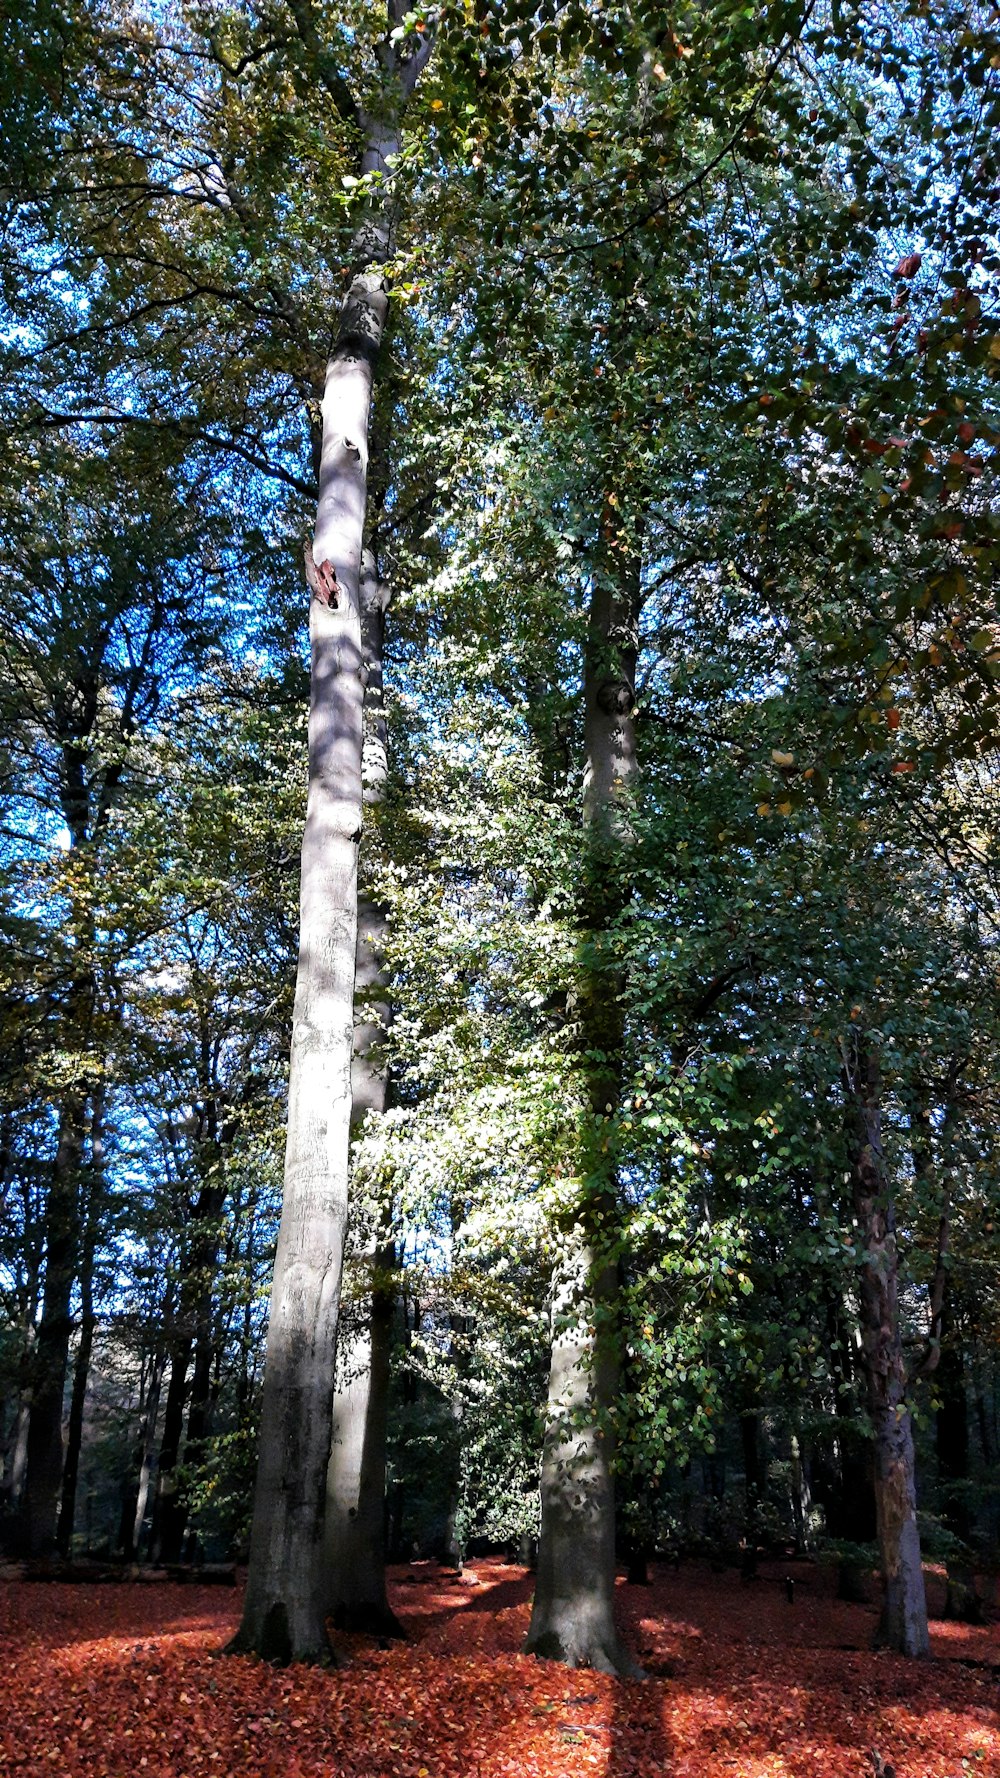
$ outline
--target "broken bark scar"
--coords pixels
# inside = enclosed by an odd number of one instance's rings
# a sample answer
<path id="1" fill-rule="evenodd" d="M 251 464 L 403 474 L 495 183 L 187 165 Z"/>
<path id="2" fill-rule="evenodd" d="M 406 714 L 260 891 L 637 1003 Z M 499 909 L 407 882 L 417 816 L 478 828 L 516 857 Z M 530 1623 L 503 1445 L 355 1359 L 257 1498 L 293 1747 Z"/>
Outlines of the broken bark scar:
<path id="1" fill-rule="evenodd" d="M 304 547 L 306 579 L 312 595 L 324 606 L 336 608 L 339 602 L 339 586 L 334 565 L 329 559 L 319 564 L 315 562 L 311 542 L 307 540 Z"/>

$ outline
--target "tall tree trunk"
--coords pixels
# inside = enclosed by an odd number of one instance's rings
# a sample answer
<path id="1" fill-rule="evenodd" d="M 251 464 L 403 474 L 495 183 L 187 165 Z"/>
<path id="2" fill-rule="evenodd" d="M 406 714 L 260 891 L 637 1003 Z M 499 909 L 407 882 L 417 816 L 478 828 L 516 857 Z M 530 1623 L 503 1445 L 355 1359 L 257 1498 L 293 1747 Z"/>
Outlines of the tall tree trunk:
<path id="1" fill-rule="evenodd" d="M 241 1628 L 231 1646 L 282 1661 L 326 1659 L 323 1529 L 327 1471 L 331 1446 L 335 1343 L 348 1198 L 358 853 L 362 822 L 363 658 L 359 587 L 367 493 L 369 419 L 374 378 L 389 306 L 385 271 L 392 247 L 393 165 L 401 147 L 401 113 L 430 49 L 429 41 L 405 62 L 388 39 L 381 53 L 383 86 L 378 114 L 359 114 L 365 137 L 360 170 L 388 181 L 387 196 L 363 220 L 353 247 L 354 270 L 325 380 L 317 524 L 306 567 L 310 586 L 311 696 L 309 731 L 309 788 L 301 867 L 301 925 L 291 1049 L 284 1194 L 273 1278 L 247 1591 Z M 313 28 L 308 19 L 298 26 L 306 39 Z"/>
<path id="2" fill-rule="evenodd" d="M 391 1207 L 387 1206 L 381 1236 L 374 1251 L 368 1313 L 338 1364 L 343 1379 L 333 1404 L 331 1449 L 327 1475 L 324 1555 L 327 1571 L 327 1610 L 337 1627 L 396 1637 L 405 1634 L 388 1601 L 385 1573 L 385 1484 L 392 1325 L 395 1306 L 395 1251 L 391 1236 Z M 389 1084 L 384 1045 L 391 1013 L 385 994 L 384 946 L 387 926 L 384 910 L 364 894 L 359 898 L 356 956 L 356 1000 L 352 1070 L 352 1131 L 357 1134 L 366 1116 L 381 1117 L 388 1103 Z M 390 600 L 389 588 L 378 577 L 373 555 L 364 551 L 361 580 L 361 629 L 365 676 L 362 781 L 365 806 L 381 802 L 388 770 L 388 741 L 385 717 L 383 671 L 385 616 Z"/>
<path id="3" fill-rule="evenodd" d="M 191 1488 L 194 1472 L 202 1461 L 209 1425 L 213 1366 L 216 1350 L 214 1318 L 214 1289 L 219 1259 L 219 1221 L 225 1204 L 226 1188 L 214 1127 L 211 1141 L 206 1146 L 211 1180 L 199 1192 L 188 1274 L 181 1284 L 181 1313 L 193 1331 L 174 1357 L 180 1371 L 179 1392 L 175 1401 L 173 1369 L 166 1411 L 164 1441 L 170 1426 L 170 1464 L 173 1486 L 164 1496 L 159 1531 L 159 1557 L 166 1562 L 180 1561 L 191 1505 Z M 181 1425 L 186 1395 L 187 1423 L 182 1466 L 178 1466 Z M 192 1359 L 190 1389 L 186 1388 L 187 1371 Z"/>
<path id="4" fill-rule="evenodd" d="M 30 1388 L 22 1392 L 19 1402 L 11 1445 L 9 1498 L 12 1506 L 20 1505 L 23 1497 L 25 1475 L 27 1466 L 27 1447 L 30 1416 Z"/>
<path id="5" fill-rule="evenodd" d="M 220 1222 L 228 1190 L 217 1102 L 218 1085 L 213 1073 L 207 1023 L 203 1019 L 200 1086 L 203 1097 L 199 1107 L 195 1161 L 200 1177 L 199 1191 L 191 1209 L 181 1257 L 174 1335 L 170 1350 L 171 1366 L 160 1449 L 151 1546 L 156 1559 L 170 1563 L 180 1561 L 189 1509 L 191 1467 L 198 1462 L 206 1431 L 214 1347 L 214 1291 L 219 1260 Z M 181 1463 L 185 1408 L 188 1413 L 187 1441 Z"/>
<path id="6" fill-rule="evenodd" d="M 54 1553 L 63 1468 L 63 1407 L 72 1324 L 71 1301 L 79 1250 L 80 1163 L 85 1135 L 85 1099 L 78 1093 L 68 1094 L 61 1109 L 56 1153 L 46 1209 L 46 1262 L 44 1295 L 35 1351 L 34 1377 L 28 1427 L 23 1507 L 23 1543 L 29 1558 L 48 1557 Z"/>
<path id="7" fill-rule="evenodd" d="M 80 1334 L 74 1369 L 56 1545 L 62 1557 L 71 1554 L 75 1506 L 87 1389 L 96 1323 L 93 1292 L 95 1259 L 103 1211 L 105 1182 L 104 1172 L 103 1089 L 96 1088 L 92 1097 L 90 1121 L 90 1166 L 86 1173 L 87 1206 L 79 1273 L 81 1305 Z"/>
<path id="8" fill-rule="evenodd" d="M 618 1218 L 614 1112 L 620 1101 L 624 1019 L 621 975 L 606 953 L 609 931 L 626 900 L 621 859 L 628 842 L 627 800 L 636 765 L 634 698 L 641 567 L 637 551 L 619 532 L 614 501 L 609 500 L 602 516 L 602 548 L 593 574 L 584 661 L 585 751 L 584 804 L 585 877 L 577 1009 L 585 1085 L 579 1170 L 584 1184 L 561 1229 L 552 1300 L 552 1349 L 541 1475 L 541 1521 L 536 1589 L 525 1652 L 624 1675 L 640 1671 L 619 1640 L 614 1614 L 615 1542 L 612 1411 L 618 1384 Z"/>
<path id="9" fill-rule="evenodd" d="M 170 1546 L 163 1549 L 164 1560 L 172 1561 L 180 1558 L 191 1512 L 192 1484 L 198 1469 L 204 1461 L 211 1416 L 213 1367 L 216 1355 L 216 1349 L 211 1322 L 212 1305 L 210 1300 L 207 1315 L 200 1326 L 195 1345 L 183 1462 L 184 1475 L 177 1493 L 175 1510 L 172 1516 Z"/>
<path id="10" fill-rule="evenodd" d="M 365 1328 L 351 1347 L 345 1364 L 345 1379 L 335 1398 L 326 1508 L 326 1552 L 329 1614 L 339 1628 L 395 1637 L 405 1634 L 388 1601 L 385 1571 L 385 1478 L 392 1326 L 395 1309 L 394 1249 L 381 1245 L 375 1256 L 370 1307 Z"/>
<path id="11" fill-rule="evenodd" d="M 938 1474 L 945 1523 L 960 1547 L 949 1551 L 947 1559 L 947 1586 L 945 1616 L 966 1622 L 982 1623 L 984 1607 L 977 1591 L 973 1559 L 969 1544 L 972 1522 L 967 1493 L 970 1476 L 969 1413 L 962 1345 L 957 1337 L 951 1307 L 946 1297 L 941 1319 L 940 1335 L 941 1345 L 936 1377 L 940 1405 L 936 1416 L 935 1431 Z"/>
<path id="12" fill-rule="evenodd" d="M 118 1546 L 127 1561 L 132 1561 L 138 1554 L 148 1497 L 161 1386 L 166 1357 L 163 1349 L 157 1349 L 150 1355 L 148 1383 L 144 1374 L 140 1392 L 139 1420 L 129 1473 L 123 1484 Z"/>
<path id="13" fill-rule="evenodd" d="M 170 1357 L 170 1372 L 158 1458 L 151 1538 L 151 1553 L 154 1560 L 178 1560 L 178 1552 L 175 1528 L 178 1511 L 177 1497 L 179 1484 L 178 1467 L 183 1431 L 188 1375 L 193 1347 L 193 1338 L 185 1333 L 173 1344 Z"/>
<path id="14" fill-rule="evenodd" d="M 912 1423 L 906 1397 L 906 1379 L 898 1311 L 898 1261 L 895 1230 L 895 1209 L 885 1167 L 881 1135 L 880 1073 L 877 1049 L 857 1030 L 845 1047 L 844 1081 L 847 1098 L 848 1143 L 854 1206 L 863 1257 L 859 1279 L 862 1349 L 869 1412 L 873 1427 L 878 1538 L 884 1593 L 880 1638 L 890 1648 L 912 1657 L 929 1653 L 926 1601 L 916 1514 L 916 1487 Z"/>

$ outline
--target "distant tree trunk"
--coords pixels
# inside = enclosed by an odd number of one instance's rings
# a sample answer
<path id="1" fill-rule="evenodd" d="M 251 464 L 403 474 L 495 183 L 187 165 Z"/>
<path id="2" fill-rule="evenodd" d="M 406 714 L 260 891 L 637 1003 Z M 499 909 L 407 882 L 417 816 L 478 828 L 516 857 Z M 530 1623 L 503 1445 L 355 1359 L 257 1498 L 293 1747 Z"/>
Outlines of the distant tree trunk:
<path id="1" fill-rule="evenodd" d="M 178 1513 L 177 1497 L 179 1484 L 177 1472 L 183 1431 L 188 1375 L 193 1347 L 193 1338 L 188 1334 L 175 1341 L 170 1353 L 170 1372 L 158 1458 L 151 1538 L 151 1553 L 154 1560 L 177 1560 L 179 1552 L 176 1524 Z"/>
<path id="2" fill-rule="evenodd" d="M 103 1212 L 105 1183 L 104 1170 L 103 1091 L 98 1087 L 92 1096 L 90 1122 L 90 1165 L 86 1172 L 87 1206 L 79 1272 L 81 1306 L 80 1337 L 75 1361 L 57 1535 L 57 1549 L 66 1558 L 71 1554 L 75 1506 L 87 1389 L 96 1323 L 93 1292 L 95 1259 Z"/>
<path id="3" fill-rule="evenodd" d="M 72 1323 L 71 1301 L 78 1260 L 80 1165 L 86 1128 L 84 1096 L 68 1093 L 61 1108 L 57 1146 L 46 1210 L 46 1257 L 44 1293 L 35 1351 L 34 1376 L 28 1426 L 23 1511 L 25 1553 L 34 1559 L 54 1554 L 64 1460 L 63 1410 Z"/>
<path id="4" fill-rule="evenodd" d="M 854 1546 L 874 1545 L 878 1538 L 871 1445 L 860 1422 L 865 1385 L 855 1361 L 853 1316 L 848 1314 L 841 1289 L 831 1282 L 826 1298 L 826 1321 L 836 1392 L 837 1427 L 831 1453 L 831 1473 L 827 1486 L 825 1504 L 828 1535 Z M 842 1553 L 837 1567 L 837 1598 L 854 1603 L 868 1602 L 871 1561 L 866 1564 L 860 1553 Z"/>
<path id="5" fill-rule="evenodd" d="M 929 1653 L 926 1601 L 916 1514 L 916 1488 L 912 1423 L 906 1399 L 906 1379 L 898 1312 L 898 1269 L 894 1204 L 884 1164 L 881 1134 L 880 1074 L 877 1049 L 857 1030 L 845 1046 L 844 1082 L 847 1099 L 848 1142 L 854 1205 L 863 1257 L 859 1277 L 862 1347 L 869 1411 L 874 1432 L 875 1484 L 880 1560 L 884 1589 L 880 1639 L 890 1648 L 912 1657 Z"/>
<path id="6" fill-rule="evenodd" d="M 198 1112 L 198 1133 L 195 1154 L 201 1182 L 185 1230 L 179 1270 L 177 1301 L 170 1352 L 170 1373 L 157 1469 L 151 1547 L 155 1559 L 169 1563 L 180 1561 L 190 1506 L 191 1472 L 200 1459 L 206 1433 L 214 1353 L 214 1293 L 219 1259 L 220 1225 L 228 1190 L 216 1100 L 217 1086 L 209 1071 L 207 1027 L 203 1026 L 201 1084 L 203 1099 Z M 189 1420 L 182 1462 L 185 1411 Z"/>
<path id="7" fill-rule="evenodd" d="M 396 1256 L 390 1245 L 376 1252 L 371 1304 L 365 1333 L 352 1346 L 347 1362 L 349 1373 L 335 1400 L 333 1441 L 328 1477 L 326 1536 L 330 1615 L 337 1627 L 396 1637 L 405 1634 L 388 1601 L 385 1571 L 385 1488 L 389 1379 L 395 1293 L 391 1280 Z"/>
<path id="8" fill-rule="evenodd" d="M 396 1637 L 405 1634 L 389 1604 L 385 1576 L 385 1485 L 392 1326 L 395 1307 L 395 1250 L 390 1236 L 391 1206 L 374 1254 L 367 1316 L 338 1363 L 343 1381 L 334 1398 L 331 1448 L 327 1476 L 324 1556 L 327 1572 L 327 1610 L 338 1628 Z M 366 1116 L 382 1116 L 388 1103 L 389 1084 L 384 1045 L 390 1018 L 383 955 L 387 925 L 384 911 L 364 895 L 358 901 L 354 1041 L 352 1068 L 352 1131 L 358 1133 Z M 367 807 L 380 803 L 389 768 L 383 685 L 384 628 L 390 590 L 378 579 L 374 557 L 366 550 L 362 561 L 361 592 L 362 651 L 366 673 L 364 700 L 363 801 Z"/>
<path id="9" fill-rule="evenodd" d="M 80 1279 L 81 1301 L 80 1337 L 74 1365 L 57 1535 L 57 1549 L 61 1556 L 68 1557 L 71 1553 L 85 1406 L 96 1321 L 93 1308 L 93 1272 L 91 1263 L 82 1270 Z"/>
<path id="10" fill-rule="evenodd" d="M 940 1402 L 935 1427 L 939 1486 L 943 1497 L 943 1512 L 947 1528 L 963 1547 L 948 1552 L 945 1616 L 964 1622 L 982 1623 L 983 1605 L 977 1590 L 972 1553 L 968 1545 L 973 1526 L 967 1495 L 970 1473 L 970 1448 L 968 1403 L 962 1347 L 956 1335 L 952 1311 L 946 1300 L 941 1327 L 941 1352 L 936 1374 L 937 1390 Z"/>
<path id="11" fill-rule="evenodd" d="M 358 851 L 362 822 L 363 663 L 359 582 L 366 510 L 369 420 L 373 383 L 389 306 L 385 268 L 391 252 L 393 193 L 366 216 L 353 244 L 354 271 L 326 375 L 317 520 L 307 571 L 310 587 L 311 688 L 308 806 L 302 849 L 300 945 L 292 1032 L 284 1195 L 273 1279 L 248 1582 L 241 1628 L 230 1647 L 282 1661 L 328 1658 L 324 1621 L 328 1592 L 323 1554 L 326 1478 L 331 1446 L 335 1342 L 348 1199 Z M 383 101 L 378 116 L 359 115 L 365 138 L 360 170 L 392 181 L 403 107 L 429 50 L 429 42 L 404 62 L 389 41 L 382 48 Z"/>
<path id="12" fill-rule="evenodd" d="M 802 1555 L 812 1546 L 813 1538 L 810 1523 L 812 1499 L 808 1470 L 798 1434 L 793 1431 L 790 1435 L 790 1489 L 795 1537 L 796 1552 Z"/>
<path id="13" fill-rule="evenodd" d="M 618 1637 L 614 1613 L 615 1551 L 612 1408 L 618 1385 L 617 1181 L 614 1156 L 615 1114 L 620 1100 L 624 1019 L 621 974 L 601 950 L 626 899 L 620 858 L 628 842 L 628 796 L 636 765 L 634 694 L 640 600 L 640 559 L 632 541 L 620 534 L 615 501 L 609 501 L 602 516 L 602 549 L 592 579 L 588 632 L 584 653 L 585 761 L 583 818 L 586 856 L 577 1013 L 587 1082 L 579 1165 L 585 1183 L 561 1230 L 552 1297 L 552 1350 L 541 1476 L 541 1521 L 536 1589 L 525 1652 L 627 1676 L 639 1671 Z"/>
<path id="14" fill-rule="evenodd" d="M 172 1518 L 170 1546 L 164 1550 L 164 1560 L 179 1560 L 191 1512 L 191 1488 L 196 1473 L 204 1461 L 211 1416 L 213 1368 L 216 1352 L 212 1321 L 212 1304 L 210 1299 L 207 1310 L 203 1317 L 195 1344 L 184 1451 L 184 1478 L 176 1496 L 176 1505 Z"/>
<path id="15" fill-rule="evenodd" d="M 763 1467 L 761 1456 L 759 1417 L 757 1410 L 747 1410 L 740 1414 L 740 1430 L 744 1464 L 744 1532 L 745 1550 L 743 1571 L 748 1580 L 757 1572 L 757 1554 L 761 1530 L 760 1517 L 763 1494 Z"/>
<path id="16" fill-rule="evenodd" d="M 133 1453 L 130 1473 L 123 1487 L 118 1546 L 127 1561 L 132 1561 L 139 1551 L 148 1498 L 162 1378 L 166 1360 L 165 1353 L 160 1349 L 154 1351 L 150 1359 L 148 1383 L 144 1379 L 139 1404 L 139 1421 Z"/>
<path id="17" fill-rule="evenodd" d="M 10 1466 L 10 1492 L 9 1496 L 12 1506 L 18 1504 L 22 1501 L 27 1460 L 27 1447 L 30 1416 L 30 1390 L 24 1390 L 19 1400 L 12 1442 Z"/>

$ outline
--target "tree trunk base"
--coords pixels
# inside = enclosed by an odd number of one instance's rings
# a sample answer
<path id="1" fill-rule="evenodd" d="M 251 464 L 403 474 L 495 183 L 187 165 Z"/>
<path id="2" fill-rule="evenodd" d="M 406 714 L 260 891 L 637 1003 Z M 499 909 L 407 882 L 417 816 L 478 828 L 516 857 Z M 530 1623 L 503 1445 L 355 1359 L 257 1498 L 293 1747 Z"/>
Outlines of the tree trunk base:
<path id="1" fill-rule="evenodd" d="M 647 1677 L 645 1671 L 628 1652 L 614 1631 L 594 1634 L 581 1629 L 549 1627 L 530 1632 L 522 1652 L 543 1659 L 557 1661 L 573 1668 L 588 1668 L 617 1678 L 640 1679 Z"/>
<path id="2" fill-rule="evenodd" d="M 930 1652 L 925 1616 L 922 1623 L 908 1612 L 902 1621 L 898 1612 L 883 1608 L 873 1642 L 873 1648 L 887 1650 L 914 1659 L 928 1658 Z"/>
<path id="3" fill-rule="evenodd" d="M 275 1603 L 266 1613 L 256 1635 L 243 1624 L 232 1639 L 218 1652 L 222 1655 L 240 1655 L 254 1657 L 274 1666 L 304 1665 L 333 1668 L 342 1664 L 324 1635 L 319 1642 L 313 1637 L 294 1636 L 289 1623 L 287 1609 L 282 1603 Z"/>

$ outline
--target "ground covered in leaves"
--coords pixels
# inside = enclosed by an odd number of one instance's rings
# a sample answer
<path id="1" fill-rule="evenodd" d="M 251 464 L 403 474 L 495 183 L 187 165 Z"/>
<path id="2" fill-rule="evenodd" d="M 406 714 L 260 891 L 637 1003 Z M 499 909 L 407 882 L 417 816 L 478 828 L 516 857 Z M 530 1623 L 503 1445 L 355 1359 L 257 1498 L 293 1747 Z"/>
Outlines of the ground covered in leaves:
<path id="1" fill-rule="evenodd" d="M 819 1570 L 797 1567 L 794 1603 L 788 1604 L 782 1569 L 767 1569 L 750 1585 L 696 1563 L 656 1572 L 650 1588 L 620 1587 L 622 1620 L 651 1677 L 627 1684 L 520 1656 L 532 1580 L 522 1569 L 484 1560 L 458 1579 L 425 1564 L 394 1573 L 392 1598 L 412 1640 L 385 1650 L 362 1638 L 340 1641 L 346 1664 L 335 1671 L 272 1669 L 245 1658 L 216 1658 L 238 1619 L 239 1594 L 191 1585 L 0 1583 L 0 1773 L 56 1778 L 529 1778 L 871 1778 L 873 1748 L 904 1778 L 1000 1778 L 1000 1636 L 996 1626 L 975 1630 L 934 1621 L 932 1660 L 917 1664 L 870 1650 L 875 1610 L 835 1602 Z M 940 1589 L 931 1577 L 932 1608 Z"/>

